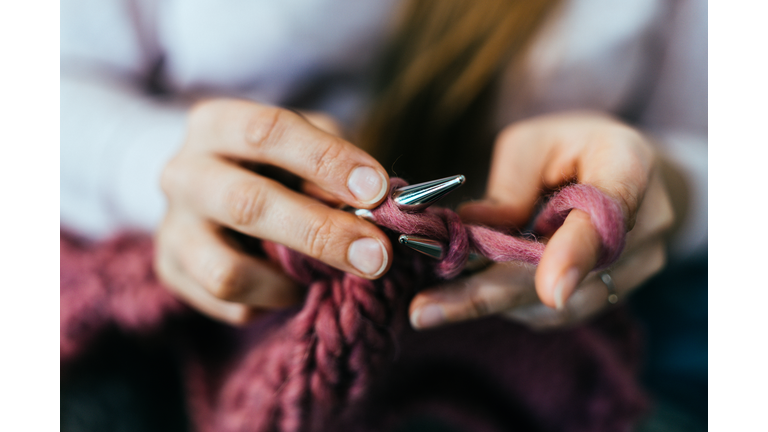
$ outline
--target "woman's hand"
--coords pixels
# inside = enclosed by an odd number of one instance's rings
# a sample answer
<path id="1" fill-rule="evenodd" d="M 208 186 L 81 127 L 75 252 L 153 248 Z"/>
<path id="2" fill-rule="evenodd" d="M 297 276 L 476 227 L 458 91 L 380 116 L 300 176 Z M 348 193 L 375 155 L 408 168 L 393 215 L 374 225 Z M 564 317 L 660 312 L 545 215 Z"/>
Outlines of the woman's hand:
<path id="1" fill-rule="evenodd" d="M 333 124 L 323 117 L 313 118 L 314 125 L 304 117 L 291 111 L 244 101 L 219 99 L 200 103 L 190 111 L 186 141 L 181 150 L 163 170 L 162 187 L 168 199 L 167 214 L 157 233 L 156 269 L 161 280 L 191 305 L 214 318 L 235 324 L 247 322 L 256 309 L 286 306 L 299 300 L 302 294 L 291 280 L 268 262 L 244 253 L 224 232 L 226 227 L 250 236 L 279 243 L 345 271 L 367 278 L 377 278 L 390 267 L 391 245 L 387 237 L 375 226 L 352 215 L 329 207 L 310 197 L 294 191 L 275 181 L 245 169 L 244 165 L 264 164 L 279 167 L 303 178 L 313 192 L 359 208 L 373 208 L 383 200 L 388 189 L 388 175 L 376 160 L 350 143 L 327 131 L 333 129 Z"/>
<path id="2" fill-rule="evenodd" d="M 665 264 L 665 234 L 671 227 L 674 217 L 667 191 L 656 166 L 656 157 L 652 146 L 640 132 L 609 117 L 597 113 L 577 112 L 538 117 L 509 126 L 498 136 L 492 160 L 486 200 L 464 205 L 459 211 L 463 221 L 501 227 L 522 227 L 529 220 L 542 193 L 574 180 L 597 187 L 621 204 L 628 233 L 626 247 L 620 259 L 610 270 L 620 298 L 659 271 Z M 607 287 L 592 270 L 601 252 L 600 240 L 587 214 L 579 210 L 572 210 L 562 225 L 550 238 L 537 268 L 516 264 L 496 264 L 478 274 L 423 291 L 411 303 L 411 320 L 416 329 L 498 313 L 502 313 L 537 328 L 561 325 L 586 318 L 607 306 Z"/>

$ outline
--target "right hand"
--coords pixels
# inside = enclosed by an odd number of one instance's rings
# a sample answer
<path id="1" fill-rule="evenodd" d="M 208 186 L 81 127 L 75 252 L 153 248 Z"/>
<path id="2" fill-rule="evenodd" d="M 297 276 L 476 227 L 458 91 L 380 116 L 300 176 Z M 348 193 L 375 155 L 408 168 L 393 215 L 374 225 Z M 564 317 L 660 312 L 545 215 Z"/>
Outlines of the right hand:
<path id="1" fill-rule="evenodd" d="M 300 288 L 270 262 L 244 253 L 225 233 L 225 227 L 250 236 L 279 243 L 346 272 L 370 279 L 380 277 L 391 265 L 392 247 L 386 235 L 375 226 L 351 214 L 335 209 L 244 168 L 242 164 L 264 164 L 279 167 L 301 177 L 311 187 L 353 207 L 371 209 L 382 203 L 389 188 L 387 173 L 375 159 L 350 143 L 322 129 L 322 122 L 311 123 L 304 117 L 291 111 L 240 100 L 217 99 L 199 103 L 190 111 L 186 139 L 181 149 L 164 169 L 161 182 L 168 201 L 166 216 L 156 235 L 157 250 L 155 267 L 161 281 L 189 304 L 211 317 L 233 324 L 243 324 L 253 317 L 258 309 L 288 306 L 301 300 Z"/>

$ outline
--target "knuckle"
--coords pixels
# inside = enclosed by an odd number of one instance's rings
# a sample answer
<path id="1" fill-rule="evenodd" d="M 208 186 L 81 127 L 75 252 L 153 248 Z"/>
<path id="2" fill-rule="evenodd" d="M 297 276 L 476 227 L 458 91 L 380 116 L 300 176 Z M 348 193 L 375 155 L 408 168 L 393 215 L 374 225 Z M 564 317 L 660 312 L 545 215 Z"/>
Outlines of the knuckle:
<path id="1" fill-rule="evenodd" d="M 654 246 L 651 254 L 650 265 L 650 275 L 654 275 L 661 271 L 665 267 L 667 263 L 668 258 L 666 248 L 663 243 L 659 243 Z"/>
<path id="2" fill-rule="evenodd" d="M 217 298 L 222 300 L 229 301 L 236 300 L 242 293 L 244 284 L 242 267 L 235 261 L 225 260 L 215 264 L 209 272 L 209 278 L 206 284 L 206 288 Z"/>
<path id="3" fill-rule="evenodd" d="M 166 285 L 170 285 L 170 275 L 168 261 L 163 253 L 156 253 L 153 262 L 153 268 L 156 275 L 158 279 L 162 284 Z"/>
<path id="4" fill-rule="evenodd" d="M 190 107 L 188 117 L 191 124 L 197 124 L 209 118 L 212 108 L 213 102 L 209 100 L 205 100 L 197 102 Z"/>
<path id="5" fill-rule="evenodd" d="M 617 198 L 622 209 L 625 213 L 625 222 L 627 231 L 631 230 L 634 227 L 636 220 L 638 205 L 638 191 L 636 185 L 625 181 L 619 181 L 613 189 L 613 196 Z"/>
<path id="6" fill-rule="evenodd" d="M 621 160 L 623 164 L 626 164 L 625 170 L 631 173 L 635 177 L 647 179 L 650 174 L 655 157 L 653 148 L 641 133 L 634 128 L 625 124 L 621 123 L 605 130 L 605 135 L 601 141 L 606 145 L 609 145 L 622 153 L 614 156 L 617 160 Z"/>
<path id="7" fill-rule="evenodd" d="M 231 188 L 226 200 L 226 205 L 229 216 L 233 223 L 239 226 L 248 226 L 253 224 L 262 218 L 267 205 L 267 194 L 263 188 L 253 184 L 245 184 Z"/>
<path id="8" fill-rule="evenodd" d="M 174 292 L 184 291 L 184 285 L 179 278 L 178 269 L 175 265 L 171 257 L 168 256 L 168 253 L 164 253 L 160 251 L 160 252 L 156 254 L 153 260 L 153 269 L 158 281 L 165 287 Z"/>
<path id="9" fill-rule="evenodd" d="M 479 292 L 480 291 L 473 289 L 469 289 L 468 300 L 469 313 L 474 317 L 481 317 L 491 314 L 493 309 L 492 306 L 486 297 Z"/>
<path id="10" fill-rule="evenodd" d="M 311 153 L 309 161 L 311 165 L 313 178 L 322 179 L 333 176 L 337 170 L 335 169 L 339 160 L 343 160 L 344 152 L 344 147 L 338 140 L 332 139 L 327 142 L 320 145 Z"/>
<path id="11" fill-rule="evenodd" d="M 304 237 L 304 243 L 307 248 L 307 253 L 311 256 L 317 259 L 321 259 L 327 254 L 329 242 L 333 237 L 333 235 L 336 230 L 335 224 L 333 220 L 330 216 L 326 215 L 318 218 L 309 224 Z"/>
<path id="12" fill-rule="evenodd" d="M 231 325 L 238 327 L 242 327 L 248 325 L 252 320 L 252 315 L 245 311 L 233 317 L 228 317 L 225 321 Z"/>
<path id="13" fill-rule="evenodd" d="M 160 185 L 162 190 L 167 197 L 170 198 L 173 192 L 176 190 L 179 183 L 179 178 L 181 170 L 181 165 L 178 156 L 171 159 L 164 167 L 161 172 Z"/>
<path id="14" fill-rule="evenodd" d="M 523 137 L 526 133 L 525 123 L 514 123 L 507 126 L 500 132 L 496 141 L 497 146 L 513 147 L 518 143 L 524 142 Z"/>
<path id="15" fill-rule="evenodd" d="M 226 115 L 231 107 L 232 101 L 217 99 L 206 99 L 193 104 L 190 108 L 188 114 L 188 129 L 192 132 L 198 132 L 206 130 L 212 127 L 220 119 L 222 115 Z"/>
<path id="16" fill-rule="evenodd" d="M 272 147 L 279 145 L 282 135 L 288 130 L 290 121 L 293 114 L 286 110 L 275 107 L 264 107 L 249 117 L 245 130 L 245 141 L 250 146 L 257 151 L 267 151 Z"/>

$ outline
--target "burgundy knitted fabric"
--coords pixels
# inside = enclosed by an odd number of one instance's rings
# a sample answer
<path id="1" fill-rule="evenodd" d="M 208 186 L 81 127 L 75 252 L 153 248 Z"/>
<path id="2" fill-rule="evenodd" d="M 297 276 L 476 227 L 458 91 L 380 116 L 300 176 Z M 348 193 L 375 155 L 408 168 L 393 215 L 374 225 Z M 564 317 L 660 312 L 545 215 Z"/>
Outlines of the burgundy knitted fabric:
<path id="1" fill-rule="evenodd" d="M 446 209 L 432 209 L 420 214 L 401 213 L 389 200 L 373 211 L 376 223 L 397 233 L 421 235 L 444 241 L 449 247 L 445 259 L 436 262 L 404 248 L 396 248 L 392 269 L 378 281 L 369 281 L 331 268 L 277 244 L 263 242 L 263 250 L 292 277 L 309 288 L 302 310 L 277 313 L 243 330 L 230 330 L 236 336 L 232 353 L 212 362 L 201 345 L 190 344 L 186 364 L 188 400 L 193 421 L 199 431 L 289 431 L 351 429 L 376 430 L 395 421 L 372 424 L 370 420 L 383 410 L 374 390 L 378 377 L 391 368 L 404 333 L 409 335 L 406 313 L 408 302 L 416 290 L 437 280 L 457 276 L 473 248 L 495 261 L 537 263 L 544 248 L 543 244 L 495 232 L 487 228 L 463 225 L 456 214 Z M 636 356 L 620 357 L 622 343 L 595 340 L 594 332 L 582 329 L 572 338 L 558 333 L 561 344 L 553 343 L 551 335 L 538 337 L 513 323 L 504 323 L 487 343 L 520 347 L 494 354 L 473 348 L 476 364 L 516 365 L 526 370 L 497 391 L 509 393 L 534 424 L 566 430 L 625 430 L 643 407 L 643 398 L 631 379 Z M 144 332 L 160 326 L 171 314 L 190 313 L 159 286 L 151 271 L 152 253 L 149 239 L 127 235 L 102 244 L 84 246 L 62 234 L 61 323 L 61 362 L 73 360 L 105 327 L 117 326 L 126 331 Z M 620 207 L 593 188 L 579 185 L 566 187 L 550 201 L 543 212 L 545 235 L 556 229 L 557 217 L 563 218 L 569 204 L 590 213 L 604 242 L 602 266 L 619 256 L 624 239 Z M 580 368 L 590 367 L 590 395 L 579 394 Z M 547 384 L 547 392 L 533 391 L 529 400 L 524 389 L 537 385 L 525 379 L 530 376 L 540 376 Z M 477 334 L 448 340 L 460 351 L 483 333 L 482 322 Z M 574 407 L 583 407 L 583 415 L 554 415 L 557 410 L 572 413 Z M 399 179 L 392 179 L 393 188 L 405 184 Z M 579 359 L 575 365 L 566 364 L 573 359 Z M 560 357 L 565 363 L 550 360 Z"/>
<path id="2" fill-rule="evenodd" d="M 163 288 L 156 278 L 152 267 L 153 247 L 151 239 L 147 235 L 127 234 L 103 243 L 91 244 L 80 241 L 74 236 L 62 232 L 60 244 L 60 299 L 61 303 L 60 322 L 60 349 L 62 362 L 76 357 L 93 339 L 109 327 L 115 326 L 128 331 L 141 333 L 155 330 L 166 316 L 182 311 L 184 307 Z"/>

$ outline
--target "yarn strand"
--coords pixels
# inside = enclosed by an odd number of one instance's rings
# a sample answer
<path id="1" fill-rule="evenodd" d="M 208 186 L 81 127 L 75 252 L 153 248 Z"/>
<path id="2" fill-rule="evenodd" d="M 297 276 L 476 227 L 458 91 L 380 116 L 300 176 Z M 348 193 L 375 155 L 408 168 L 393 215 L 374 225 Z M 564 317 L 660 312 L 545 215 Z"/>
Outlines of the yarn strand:
<path id="1" fill-rule="evenodd" d="M 296 432 L 326 430 L 346 415 L 365 394 L 375 375 L 393 356 L 399 335 L 407 325 L 407 305 L 417 289 L 439 280 L 456 277 L 463 269 L 471 252 L 475 251 L 496 262 L 516 261 L 536 265 L 546 246 L 537 241 L 504 234 L 487 227 L 463 224 L 457 214 L 447 209 L 431 208 L 421 213 L 404 213 L 389 199 L 372 211 L 375 222 L 392 233 L 424 236 L 444 243 L 447 249 L 443 260 L 434 260 L 405 248 L 396 248 L 392 269 L 380 279 L 373 281 L 340 271 L 278 244 L 262 241 L 262 248 L 271 260 L 279 264 L 290 277 L 309 288 L 302 309 L 273 326 L 264 328 L 265 336 L 238 356 L 220 377 L 202 378 L 205 368 L 192 361 L 187 368 L 192 415 L 200 431 L 285 431 Z M 115 324 L 124 328 L 147 329 L 160 322 L 165 314 L 187 311 L 153 280 L 148 250 L 149 243 L 145 242 L 133 260 L 117 262 L 105 256 L 88 262 L 62 261 L 62 291 L 61 354 L 63 362 L 81 351 L 102 327 Z M 551 235 L 563 222 L 572 208 L 589 214 L 602 242 L 602 252 L 597 268 L 608 266 L 620 256 L 626 239 L 620 206 L 597 189 L 587 185 L 570 185 L 552 197 L 536 221 L 535 228 L 540 235 Z M 123 271 L 132 271 L 142 289 L 131 291 Z M 115 274 L 109 281 L 126 281 L 121 284 L 102 282 L 98 274 Z M 407 184 L 402 180 L 394 177 L 391 182 L 393 188 Z M 116 251 L 120 250 L 121 242 L 109 244 Z M 65 292 L 64 285 L 79 287 Z M 91 262 L 101 265 L 105 270 L 98 270 Z M 76 256 L 74 250 L 66 256 Z M 62 236 L 63 257 L 65 242 Z"/>
<path id="2" fill-rule="evenodd" d="M 388 200 L 371 212 L 376 223 L 398 233 L 427 237 L 442 242 L 448 246 L 446 255 L 435 267 L 436 274 L 441 278 L 448 279 L 455 277 L 464 266 L 471 250 L 475 250 L 492 261 L 497 262 L 516 261 L 534 265 L 538 264 L 545 247 L 542 243 L 505 234 L 486 227 L 475 225 L 464 225 L 455 213 L 447 209 L 429 209 L 423 213 L 407 213 L 400 211 L 392 200 Z M 588 212 L 602 242 L 602 252 L 595 269 L 605 268 L 617 260 L 625 246 L 625 233 L 620 205 L 592 185 L 574 184 L 566 187 L 552 197 L 534 223 L 535 231 L 546 236 L 553 234 L 562 224 L 572 208 Z M 393 178 L 391 182 L 393 189 L 408 184 L 401 179 Z"/>

